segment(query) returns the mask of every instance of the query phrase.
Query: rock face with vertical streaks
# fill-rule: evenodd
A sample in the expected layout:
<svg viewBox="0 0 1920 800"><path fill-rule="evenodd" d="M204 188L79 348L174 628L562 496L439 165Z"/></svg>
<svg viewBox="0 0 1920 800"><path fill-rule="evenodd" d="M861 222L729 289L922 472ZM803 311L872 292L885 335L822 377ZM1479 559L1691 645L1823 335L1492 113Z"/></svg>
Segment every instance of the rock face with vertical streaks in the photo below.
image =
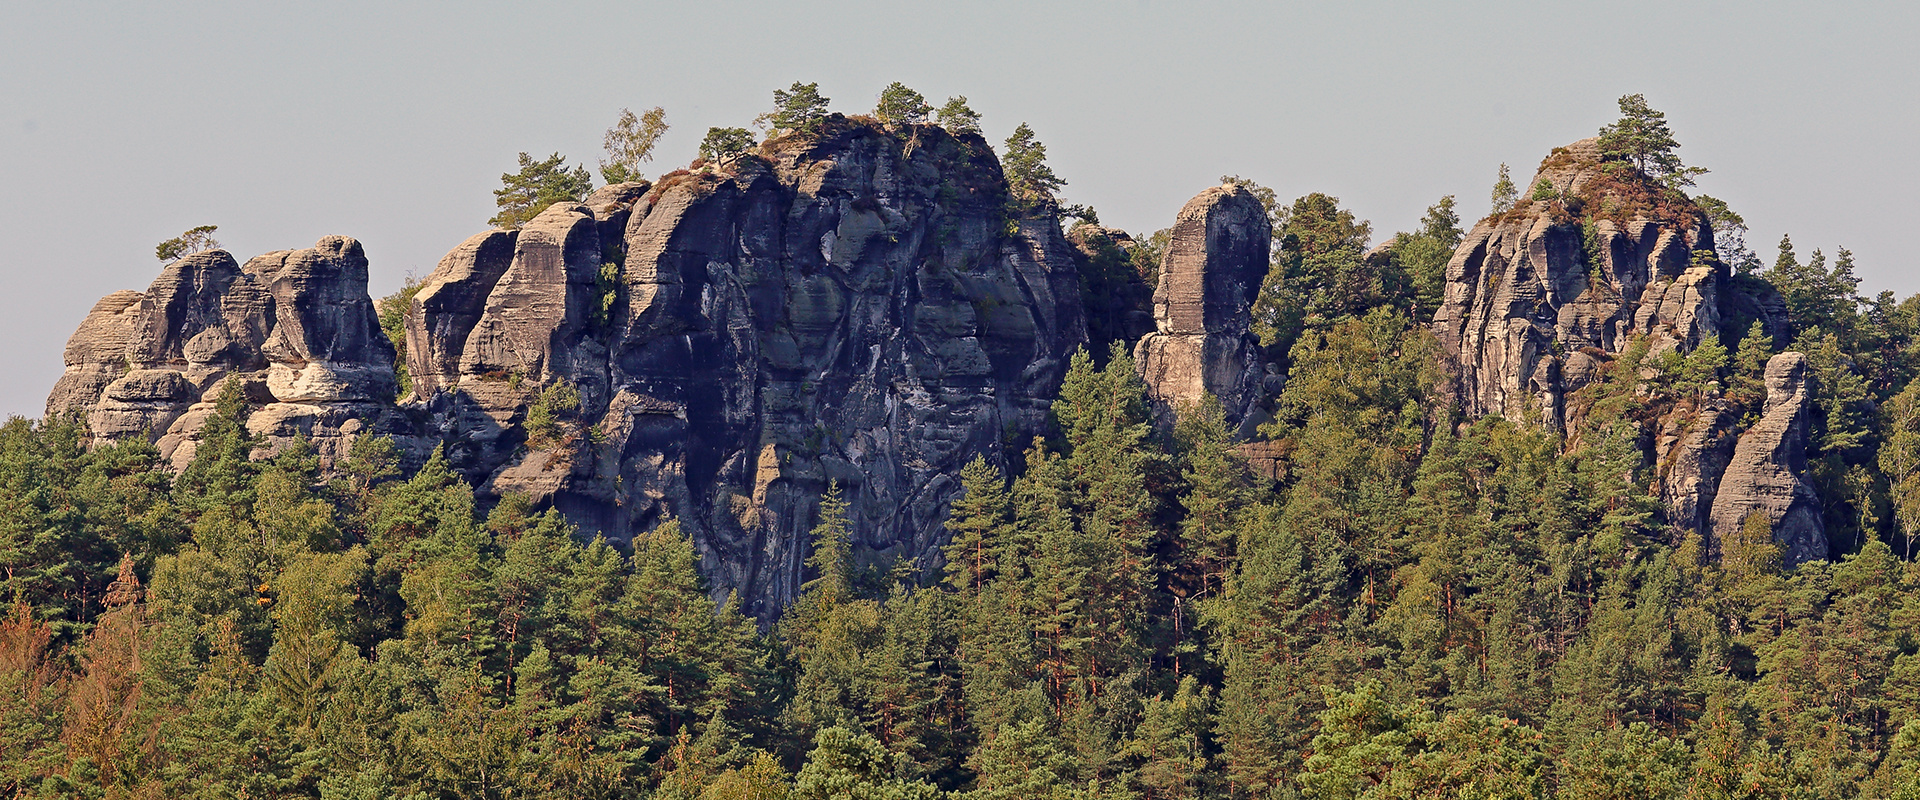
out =
<svg viewBox="0 0 1920 800"><path fill-rule="evenodd" d="M1246 432L1258 421L1265 371L1257 337L1250 332L1252 304L1269 268L1271 225L1262 204L1245 188L1232 184L1208 189L1189 201L1177 217L1152 300L1156 330L1142 339L1135 349L1136 365L1163 420L1181 408L1195 406L1209 393L1220 400L1229 422Z"/></svg>
<svg viewBox="0 0 1920 800"><path fill-rule="evenodd" d="M556 204L517 232L498 231L474 237L450 253L416 296L408 321L409 367L434 436L445 442L454 464L491 494L522 493L561 510L585 530L623 539L670 516L691 533L717 591L738 591L750 613L774 614L796 595L819 498L831 481L843 487L857 550L864 559L934 559L960 466L979 455L1004 464L1003 450L1041 433L1069 353L1086 339L1074 250L1051 212L1009 218L1004 178L986 142L924 125L894 132L834 116L816 137L788 136L735 160L599 191L580 204Z"/></svg>
<svg viewBox="0 0 1920 800"><path fill-rule="evenodd" d="M1828 558L1829 553L1819 497L1806 476L1806 453L1812 414L1811 381L1805 355L1789 351L1775 356L1767 364L1765 375L1767 395L1763 416L1741 436L1723 476L1710 514L1715 541L1724 541L1735 534L1750 514L1762 514L1771 527L1775 541L1782 545L1783 562L1789 567L1809 560Z"/></svg>
<svg viewBox="0 0 1920 800"><path fill-rule="evenodd" d="M1729 344L1755 322L1778 342L1787 339L1786 309L1778 294L1763 282L1730 273L1715 255L1707 216L1688 197L1639 173L1625 162L1605 158L1593 138L1555 149L1542 164L1518 206L1477 223L1456 251L1447 269L1444 300L1432 327L1451 359L1459 401L1467 414L1537 419L1547 426L1577 435L1586 407L1573 399L1637 340L1644 340L1652 357L1673 349L1687 353L1711 336ZM1643 426L1647 455L1672 527L1712 537L1726 535L1750 510L1764 510L1793 561L1826 556L1817 501L1808 507L1805 463L1804 382L1804 356L1786 352L1769 363L1766 419L1749 430L1738 429L1746 409L1709 391L1670 405Z"/></svg>

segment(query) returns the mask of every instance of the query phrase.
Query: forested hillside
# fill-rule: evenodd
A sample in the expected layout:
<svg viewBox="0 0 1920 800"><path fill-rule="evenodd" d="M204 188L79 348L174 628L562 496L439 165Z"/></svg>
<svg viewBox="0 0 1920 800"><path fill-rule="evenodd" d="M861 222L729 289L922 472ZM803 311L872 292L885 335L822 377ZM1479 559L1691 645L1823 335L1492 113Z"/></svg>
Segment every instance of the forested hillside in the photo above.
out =
<svg viewBox="0 0 1920 800"><path fill-rule="evenodd" d="M517 399L509 437L409 455L422 438L323 417L326 442L254 418L325 401L258 395L237 366L205 370L211 399L167 413L195 415L188 447L151 428L108 442L88 428L101 410L151 413L111 388L164 369L99 360L98 405L0 428L0 794L16 797L627 798L1575 798L1920 797L1920 385L1920 298L1861 297L1850 254L1799 256L1785 239L1771 269L1745 248L1740 218L1713 198L1686 196L1693 172L1657 136L1621 137L1619 125L1659 120L1622 102L1623 117L1591 151L1555 150L1525 196L1503 177L1494 216L1465 232L1448 197L1412 230L1369 250L1370 227L1321 193L1287 203L1239 178L1198 197L1170 232L1127 237L1077 208L1069 231L1030 140L986 173L977 133L839 117L798 120L786 143L676 178L681 193L630 191L618 219L567 202L511 222L553 240L558 281L607 306L555 313L572 351L657 353L643 328L693 340L707 329L661 321L696 304L618 311L695 284L662 277L686 247L683 218L807 207L922 258L911 281L855 254L779 279L813 292L788 304L770 377L799 404L749 408L793 418L760 434L756 507L807 530L791 547L798 581L733 577L717 513L746 517L748 489L659 494L657 516L632 513L631 463L605 476L607 511L568 506L570 490L515 491L580 475L529 460L545 451L590 454L633 429L583 423L583 405L615 421L621 380L664 386L663 369L616 358L613 385L422 353L429 307L410 294L382 305L415 385L464 381ZM951 474L900 458L901 486L953 488L924 553L876 537L859 509L887 508L851 455L872 444L806 416L840 413L861 388L802 382L780 363L842 346L817 315L871 301L920 310L872 346L923 333L934 358L904 346L898 362L980 416L939 429L975 449ZM1675 444L1710 426L1729 452L1794 398L1804 457L1782 503L1808 497L1810 523L1760 488L1725 529L1716 506L1676 512L1678 461L1713 449ZM1504 302L1515 272L1466 273L1523 233L1549 250L1559 230L1580 291L1540 348L1465 352L1448 320L1490 319L1458 286ZM930 205L810 206L806 145L846 163L915 163ZM1733 299L1653 303L1590 347L1556 345L1621 304L1616 274L1637 236L1679 255L1660 286ZM1236 409L1208 389L1193 403L1142 376L1143 354L1183 335L1248 352L1226 376ZM1046 373L1045 346L1008 354L1007 309L1082 335L1031 410L1002 404L994 389ZM627 232L603 285L570 259L596 225ZM1249 230L1268 268L1261 285L1215 284ZM501 230L469 240L460 270L495 262L504 287L532 257L485 255ZM1044 268L1073 269L1082 303L1057 315ZM1146 284L1162 287L1151 335L1125 302ZM388 421L473 400L453 391L431 404L377 406ZM1788 518L1823 537L1810 557L1773 525ZM1180 275L1197 275L1192 330L1180 328ZM623 215L670 206L675 217L646 230ZM894 155L889 143L923 136L933 155ZM942 337L981 343L981 355L931 348ZM1501 375L1545 376L1507 393ZM267 347L259 363L307 363ZM743 260L734 287L765 276ZM1523 351L1551 366L1511 370ZM758 307L747 286L733 320ZM1250 298L1216 320L1223 296Z"/></svg>

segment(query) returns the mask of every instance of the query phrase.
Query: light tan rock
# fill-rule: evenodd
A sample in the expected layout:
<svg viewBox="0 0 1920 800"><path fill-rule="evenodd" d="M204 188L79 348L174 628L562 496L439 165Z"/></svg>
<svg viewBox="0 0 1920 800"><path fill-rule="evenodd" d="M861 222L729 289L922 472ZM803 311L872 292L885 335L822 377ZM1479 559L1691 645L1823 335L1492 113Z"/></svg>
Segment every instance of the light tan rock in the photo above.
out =
<svg viewBox="0 0 1920 800"><path fill-rule="evenodd" d="M1765 380L1768 394L1763 417L1740 436L1712 504L1711 519L1715 545L1735 534L1749 514L1759 512L1769 521L1775 541L1780 544L1786 567L1829 556L1820 499L1806 476L1806 451L1811 412L1811 380L1805 355L1794 351L1775 355L1766 365Z"/></svg>

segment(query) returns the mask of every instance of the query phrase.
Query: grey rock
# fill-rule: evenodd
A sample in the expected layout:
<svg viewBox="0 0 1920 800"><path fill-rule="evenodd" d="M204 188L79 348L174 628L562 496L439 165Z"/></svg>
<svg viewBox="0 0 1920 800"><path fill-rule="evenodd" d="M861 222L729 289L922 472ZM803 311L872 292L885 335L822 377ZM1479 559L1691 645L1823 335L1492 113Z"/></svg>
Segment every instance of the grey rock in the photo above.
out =
<svg viewBox="0 0 1920 800"><path fill-rule="evenodd" d="M1635 334L1652 336L1654 349L1695 347L1705 336L1720 334L1728 275L1723 266L1693 266L1692 253L1713 247L1705 215L1690 203L1669 208L1664 221L1637 215L1621 224L1604 217L1594 223L1591 242L1567 205L1631 208L1633 200L1608 189L1595 140L1589 139L1555 150L1527 187L1546 181L1561 200L1526 200L1509 213L1481 221L1468 234L1448 265L1442 306L1436 312L1433 329L1454 362L1460 401L1467 414L1521 416L1527 403L1549 426L1566 427L1568 356L1587 347L1603 353L1621 353Z"/></svg>
<svg viewBox="0 0 1920 800"><path fill-rule="evenodd" d="M492 290L512 262L517 232L497 229L474 235L446 255L416 293L405 321L409 373L418 397L427 397L459 383L461 361L468 335L479 321Z"/></svg>
<svg viewBox="0 0 1920 800"><path fill-rule="evenodd" d="M1764 415L1739 438L1712 505L1711 519L1715 546L1736 533L1749 514L1761 513L1771 525L1774 540L1781 545L1784 564L1789 567L1811 560L1827 558L1829 553L1819 497L1806 477L1806 449L1810 425L1812 381L1804 354L1788 351L1774 356L1766 365L1765 380L1768 391Z"/></svg>
<svg viewBox="0 0 1920 800"><path fill-rule="evenodd" d="M1004 180L986 142L924 126L905 140L874 127L834 116L816 139L783 139L773 150L643 185L608 187L577 205L555 205L520 231L510 265L492 279L474 239L444 260L412 307L410 357L427 414L455 464L491 494L520 493L565 512L584 532L621 540L673 516L692 535L717 595L738 591L748 612L770 618L797 594L820 495L831 481L843 486L859 558L936 561L959 467L978 455L1004 465L1006 443L1020 446L1042 431L1069 353L1086 339L1075 252L1051 212L1007 223ZM537 391L565 380L582 398L549 439L531 441L525 420ZM612 287L599 280L604 267L620 277ZM446 343L464 340L456 363Z"/></svg>
<svg viewBox="0 0 1920 800"><path fill-rule="evenodd" d="M1735 429L1741 418L1741 409L1736 405L1717 399L1712 399L1667 417L1655 441L1656 472L1661 498L1668 510L1668 521L1684 530L1707 532L1712 530L1711 514L1725 470L1733 458L1736 444Z"/></svg>
<svg viewBox="0 0 1920 800"><path fill-rule="evenodd" d="M412 451L421 449L409 420L394 407L393 349L381 329L367 290L367 260L357 241L331 235L308 249L279 251L256 257L241 266L225 251L198 252L165 267L145 293L121 292L102 300L69 344L70 369L49 399L49 412L82 411L96 442L142 437L153 440L176 469L186 467L227 380L235 381L248 408L248 428L261 437L260 456L280 450L301 437L309 440L325 467L345 458L355 438L369 431L401 437Z"/></svg>
<svg viewBox="0 0 1920 800"><path fill-rule="evenodd" d="M1074 248L1087 310L1088 347L1096 359L1104 359L1114 343L1120 343L1130 353L1139 340L1156 329L1152 299L1154 290L1132 264L1135 241L1124 231L1092 224L1081 224L1073 227L1066 236Z"/></svg>
<svg viewBox="0 0 1920 800"><path fill-rule="evenodd" d="M1247 190L1236 185L1209 188L1188 202L1177 217L1153 297L1156 331L1143 338L1134 351L1135 361L1164 424L1176 410L1197 405L1209 393L1220 400L1230 423L1246 429L1258 416L1266 373L1257 338L1250 331L1251 307L1269 267L1271 227L1262 204Z"/></svg>

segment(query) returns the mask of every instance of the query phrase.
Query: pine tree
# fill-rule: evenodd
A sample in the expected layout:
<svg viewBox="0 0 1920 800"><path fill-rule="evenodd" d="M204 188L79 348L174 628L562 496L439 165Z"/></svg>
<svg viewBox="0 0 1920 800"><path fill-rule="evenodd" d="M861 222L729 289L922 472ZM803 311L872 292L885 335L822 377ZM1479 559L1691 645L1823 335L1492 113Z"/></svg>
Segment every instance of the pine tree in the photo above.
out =
<svg viewBox="0 0 1920 800"><path fill-rule="evenodd" d="M1491 191L1491 206L1493 215L1503 214L1510 210L1517 204L1519 197L1517 187L1513 182L1507 164L1501 163L1499 170L1498 178Z"/></svg>
<svg viewBox="0 0 1920 800"><path fill-rule="evenodd" d="M924 123L933 110L922 95L898 82L893 82L882 90L873 114L884 124L894 129L908 125Z"/></svg>
<svg viewBox="0 0 1920 800"><path fill-rule="evenodd" d="M499 212L488 220L488 224L500 228L517 229L555 203L582 200L592 189L592 176L583 165L567 170L564 157L557 153L536 162L526 152L518 154L519 171L515 173L502 173L502 188L493 191Z"/></svg>
<svg viewBox="0 0 1920 800"><path fill-rule="evenodd" d="M810 134L818 130L819 125L827 116L829 99L819 94L817 83L801 83L796 81L787 90L776 89L773 94L775 108L768 118L774 128Z"/></svg>
<svg viewBox="0 0 1920 800"><path fill-rule="evenodd" d="M965 96L951 97L937 112L936 122L950 133L955 135L972 134L979 134L981 115L969 107Z"/></svg>
<svg viewBox="0 0 1920 800"><path fill-rule="evenodd" d="M1641 172L1674 189L1692 186L1696 177L1706 173L1706 169L1684 165L1675 152L1679 146L1666 122L1664 113L1651 109L1643 94L1623 95L1619 100L1620 119L1600 129L1599 146L1608 157L1623 159L1631 163Z"/></svg>
<svg viewBox="0 0 1920 800"><path fill-rule="evenodd" d="M1046 207L1054 203L1054 193L1065 184L1046 163L1046 149L1026 123L1022 122L1004 142L1001 161L1011 195L1016 203L1028 210Z"/></svg>

